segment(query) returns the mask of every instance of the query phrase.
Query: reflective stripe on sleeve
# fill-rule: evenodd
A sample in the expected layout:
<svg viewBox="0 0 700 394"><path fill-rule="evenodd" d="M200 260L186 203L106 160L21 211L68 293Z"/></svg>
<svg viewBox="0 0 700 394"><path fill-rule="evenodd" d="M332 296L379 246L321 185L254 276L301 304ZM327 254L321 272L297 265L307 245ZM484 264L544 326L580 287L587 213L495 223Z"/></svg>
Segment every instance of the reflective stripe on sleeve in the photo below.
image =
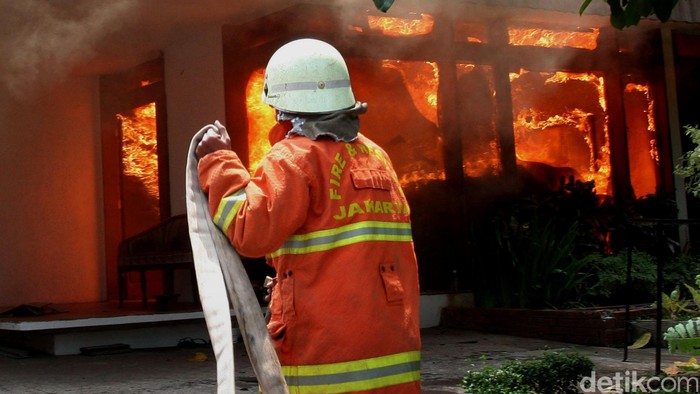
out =
<svg viewBox="0 0 700 394"><path fill-rule="evenodd" d="M218 227L226 233L233 219L239 210L242 204L246 199L245 189L241 189L233 194L222 199L218 207L213 220L217 227Z"/></svg>
<svg viewBox="0 0 700 394"><path fill-rule="evenodd" d="M268 257L276 257L285 254L304 254L328 250L356 243L368 241L389 241L412 242L411 224L404 222L365 221L342 226L337 228L290 236L280 248Z"/></svg>
<svg viewBox="0 0 700 394"><path fill-rule="evenodd" d="M332 364L297 366L283 366L282 369L291 392L298 393L337 393L367 390L412 382L420 380L420 350L401 353L373 358Z"/></svg>

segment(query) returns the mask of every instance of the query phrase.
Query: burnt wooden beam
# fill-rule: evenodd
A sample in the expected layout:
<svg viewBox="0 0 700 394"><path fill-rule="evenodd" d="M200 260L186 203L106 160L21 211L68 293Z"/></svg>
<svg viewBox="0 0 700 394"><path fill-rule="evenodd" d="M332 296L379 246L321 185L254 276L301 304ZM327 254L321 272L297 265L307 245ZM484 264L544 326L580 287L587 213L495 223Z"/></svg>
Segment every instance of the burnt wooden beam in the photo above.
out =
<svg viewBox="0 0 700 394"><path fill-rule="evenodd" d="M517 168L515 152L515 145L513 123L513 115L511 90L509 74L510 70L509 61L495 56L493 64L496 112L496 129L499 143L501 163L503 174L506 178L517 176ZM492 52L497 53L503 53L508 46L508 39L507 24L503 21L496 21L489 26L489 40Z"/></svg>
<svg viewBox="0 0 700 394"><path fill-rule="evenodd" d="M624 89L623 77L618 56L617 32L611 28L601 30L601 42L605 44L601 50L607 52L611 67L604 72L605 84L605 98L607 103L608 127L610 149L611 181L615 203L625 203L633 200L633 191L630 180L630 173L624 101L623 97Z"/></svg>

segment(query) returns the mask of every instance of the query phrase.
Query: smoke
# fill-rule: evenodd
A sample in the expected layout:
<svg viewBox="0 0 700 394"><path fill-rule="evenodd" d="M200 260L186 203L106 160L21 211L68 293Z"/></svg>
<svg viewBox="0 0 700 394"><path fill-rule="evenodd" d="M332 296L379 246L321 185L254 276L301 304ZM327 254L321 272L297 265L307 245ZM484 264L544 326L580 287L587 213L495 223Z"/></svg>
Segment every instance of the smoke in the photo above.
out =
<svg viewBox="0 0 700 394"><path fill-rule="evenodd" d="M22 99L31 96L38 88L48 86L65 78L75 65L92 58L96 44L107 35L116 31L121 27L127 14L131 13L136 6L137 0L119 0L101 1L79 0L72 1L50 0L0 0L0 14L4 20L0 28L0 85L16 97Z"/></svg>

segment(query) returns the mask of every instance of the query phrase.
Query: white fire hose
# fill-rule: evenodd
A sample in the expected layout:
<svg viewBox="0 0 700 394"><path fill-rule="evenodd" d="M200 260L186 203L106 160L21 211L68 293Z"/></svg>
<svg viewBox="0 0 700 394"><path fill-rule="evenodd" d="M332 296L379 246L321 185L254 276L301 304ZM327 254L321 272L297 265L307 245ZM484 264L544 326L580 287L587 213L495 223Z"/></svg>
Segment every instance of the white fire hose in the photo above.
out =
<svg viewBox="0 0 700 394"><path fill-rule="evenodd" d="M219 394L235 394L235 378L232 330L229 299L233 307L251 363L261 389L264 394L288 393L287 386L270 336L265 324L264 317L246 272L238 255L234 250L226 236L214 224L208 211L208 200L202 191L199 182L195 149L208 129L218 130L212 125L207 125L195 134L189 146L186 175L186 196L188 225L201 304L217 364L217 386Z"/></svg>

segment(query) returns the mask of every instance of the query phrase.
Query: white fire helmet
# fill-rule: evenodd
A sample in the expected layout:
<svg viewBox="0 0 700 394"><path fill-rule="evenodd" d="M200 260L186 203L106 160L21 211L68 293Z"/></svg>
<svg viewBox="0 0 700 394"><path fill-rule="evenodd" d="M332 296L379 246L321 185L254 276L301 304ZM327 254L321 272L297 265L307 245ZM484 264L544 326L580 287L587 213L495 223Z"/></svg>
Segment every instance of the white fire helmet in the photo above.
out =
<svg viewBox="0 0 700 394"><path fill-rule="evenodd" d="M334 47L327 43L316 39L300 39L288 43L279 48L272 56L269 61L265 72L265 83L262 95L263 102L283 112L302 113L330 113L351 107L356 103L350 83L348 68L341 54Z"/></svg>

